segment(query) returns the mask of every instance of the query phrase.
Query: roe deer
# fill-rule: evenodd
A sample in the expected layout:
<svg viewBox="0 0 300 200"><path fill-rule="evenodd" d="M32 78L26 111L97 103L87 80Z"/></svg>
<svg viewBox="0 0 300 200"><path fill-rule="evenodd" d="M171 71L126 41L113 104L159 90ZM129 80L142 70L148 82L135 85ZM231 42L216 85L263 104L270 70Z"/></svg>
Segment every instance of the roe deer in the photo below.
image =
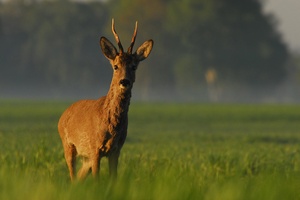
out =
<svg viewBox="0 0 300 200"><path fill-rule="evenodd" d="M132 52L137 32L137 22L136 22L133 36L127 52L124 52L122 45L116 32L114 26L114 21L112 18L112 31L119 47L119 53L111 42L103 36L100 40L100 45L103 53L113 67L113 75L110 87L107 95L95 100L81 100L71 105L62 115L58 124L58 129L62 142L66 161L69 171L71 180L74 180L76 171L75 167L76 163L76 157L81 155L83 162L81 169L77 172L77 177L83 180L91 169L94 178L99 175L100 161L102 157L108 157L109 163L109 171L111 179L115 179L117 175L117 168L120 151L125 141L127 135L128 117L128 113L131 95L132 86L135 81L135 73L139 62L147 58L151 51L153 46L153 40L145 41L133 54Z"/></svg>

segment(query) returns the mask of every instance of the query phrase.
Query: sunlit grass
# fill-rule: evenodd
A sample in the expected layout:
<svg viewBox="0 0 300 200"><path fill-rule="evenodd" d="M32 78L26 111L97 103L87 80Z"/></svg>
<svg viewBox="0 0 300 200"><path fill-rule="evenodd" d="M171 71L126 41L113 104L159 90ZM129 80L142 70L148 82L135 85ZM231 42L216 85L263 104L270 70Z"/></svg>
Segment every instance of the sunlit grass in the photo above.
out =
<svg viewBox="0 0 300 200"><path fill-rule="evenodd" d="M0 101L0 199L142 199L205 199L209 200L220 199L254 199L300 199L300 107L284 105L230 105L208 104L144 104L132 103L130 110L129 132L127 140L121 153L119 168L119 175L117 183L112 187L109 183L107 160L103 159L101 163L100 180L96 181L91 177L87 178L84 182L70 183L67 168L64 160L62 147L56 127L60 115L69 103L55 102L42 102Z"/></svg>

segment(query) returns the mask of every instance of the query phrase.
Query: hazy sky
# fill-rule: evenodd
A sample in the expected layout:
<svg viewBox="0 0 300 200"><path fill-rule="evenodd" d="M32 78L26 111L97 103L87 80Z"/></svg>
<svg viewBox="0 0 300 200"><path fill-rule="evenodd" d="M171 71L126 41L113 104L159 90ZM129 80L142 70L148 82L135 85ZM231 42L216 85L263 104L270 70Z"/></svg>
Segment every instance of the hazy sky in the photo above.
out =
<svg viewBox="0 0 300 200"><path fill-rule="evenodd" d="M279 30L282 34L284 39L292 50L300 50L300 0L265 0L265 9L267 13L272 12L276 17L276 18L279 22L278 28Z"/></svg>

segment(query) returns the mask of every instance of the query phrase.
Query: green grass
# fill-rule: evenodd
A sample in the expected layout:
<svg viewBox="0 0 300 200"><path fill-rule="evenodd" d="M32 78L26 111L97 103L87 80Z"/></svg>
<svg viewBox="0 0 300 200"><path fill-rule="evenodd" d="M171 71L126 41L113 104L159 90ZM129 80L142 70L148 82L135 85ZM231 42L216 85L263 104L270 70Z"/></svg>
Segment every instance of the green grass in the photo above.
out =
<svg viewBox="0 0 300 200"><path fill-rule="evenodd" d="M20 101L0 101L0 199L29 199L34 200L49 199L126 199L152 199L159 200L172 199L237 200L265 200L300 199L300 106L294 105L246 105L216 104L146 104L132 103L130 110L129 132L127 140L122 150L119 165L119 179L113 188L109 183L107 160L103 159L101 163L100 180L96 181L91 177L87 178L84 182L70 183L67 168L64 160L62 147L56 126L60 115L69 104L64 102Z"/></svg>

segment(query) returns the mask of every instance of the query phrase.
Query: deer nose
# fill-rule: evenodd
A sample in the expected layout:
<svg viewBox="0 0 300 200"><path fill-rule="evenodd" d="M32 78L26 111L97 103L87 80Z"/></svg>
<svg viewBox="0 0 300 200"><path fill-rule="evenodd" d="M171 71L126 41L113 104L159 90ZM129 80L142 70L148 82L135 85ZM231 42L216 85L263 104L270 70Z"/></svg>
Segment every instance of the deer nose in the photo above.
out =
<svg viewBox="0 0 300 200"><path fill-rule="evenodd" d="M123 79L121 80L120 81L120 85L124 86L122 87L126 87L130 86L130 81L127 79Z"/></svg>

